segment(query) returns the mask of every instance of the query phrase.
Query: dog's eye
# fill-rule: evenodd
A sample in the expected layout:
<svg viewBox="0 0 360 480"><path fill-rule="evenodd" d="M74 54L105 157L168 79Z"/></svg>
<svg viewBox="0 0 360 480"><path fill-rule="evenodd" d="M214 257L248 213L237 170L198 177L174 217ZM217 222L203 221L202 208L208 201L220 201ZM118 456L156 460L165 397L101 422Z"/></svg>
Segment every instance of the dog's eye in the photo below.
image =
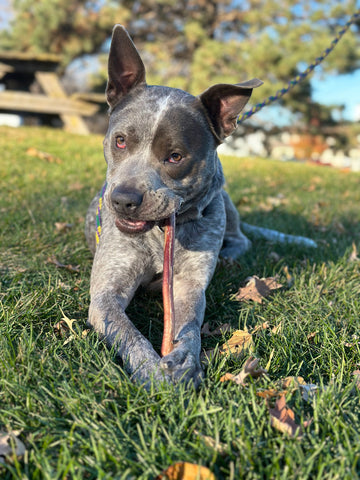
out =
<svg viewBox="0 0 360 480"><path fill-rule="evenodd" d="M177 153L173 153L168 157L167 161L170 163L179 163L182 159L183 158L181 154Z"/></svg>
<svg viewBox="0 0 360 480"><path fill-rule="evenodd" d="M123 136L117 136L116 139L116 147L121 149L125 149L126 148L126 144L125 139Z"/></svg>

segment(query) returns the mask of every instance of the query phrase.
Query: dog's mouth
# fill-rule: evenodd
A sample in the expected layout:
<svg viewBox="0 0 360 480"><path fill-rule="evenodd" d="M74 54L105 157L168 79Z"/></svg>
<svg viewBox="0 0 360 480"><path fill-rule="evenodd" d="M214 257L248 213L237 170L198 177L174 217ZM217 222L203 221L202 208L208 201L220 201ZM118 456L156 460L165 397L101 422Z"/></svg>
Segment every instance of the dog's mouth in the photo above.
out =
<svg viewBox="0 0 360 480"><path fill-rule="evenodd" d="M116 218L115 223L116 227L123 233L132 234L144 233L152 229L155 224L155 221L128 220L121 218Z"/></svg>

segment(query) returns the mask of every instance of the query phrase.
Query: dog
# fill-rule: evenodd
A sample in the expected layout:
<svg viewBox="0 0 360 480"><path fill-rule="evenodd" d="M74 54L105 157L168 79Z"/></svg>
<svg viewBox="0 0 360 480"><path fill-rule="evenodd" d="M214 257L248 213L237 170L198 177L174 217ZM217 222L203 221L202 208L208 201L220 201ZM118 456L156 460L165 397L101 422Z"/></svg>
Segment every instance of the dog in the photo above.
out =
<svg viewBox="0 0 360 480"><path fill-rule="evenodd" d="M119 24L113 30L108 63L108 80L105 94L110 108L109 125L104 141L104 154L107 164L106 185L92 201L87 214L85 231L88 244L94 255L90 288L89 324L103 336L121 358L126 369L135 380L148 386L151 379L157 382L191 382L197 387L203 374L200 362L200 332L205 310L205 291L212 277L220 254L225 258L236 259L250 248L251 243L241 231L238 212L223 188L224 176L216 148L237 127L237 117L248 101L254 89L262 84L262 80L254 79L234 85L226 84L213 85L197 97L181 90L162 86L150 86L146 84L144 64L127 31ZM164 221L176 213L174 276L173 280L175 321L173 351L161 358L147 339L138 331L125 312L138 287L149 285L163 270ZM95 217L101 201L101 234L96 245L96 235L100 229Z"/></svg>

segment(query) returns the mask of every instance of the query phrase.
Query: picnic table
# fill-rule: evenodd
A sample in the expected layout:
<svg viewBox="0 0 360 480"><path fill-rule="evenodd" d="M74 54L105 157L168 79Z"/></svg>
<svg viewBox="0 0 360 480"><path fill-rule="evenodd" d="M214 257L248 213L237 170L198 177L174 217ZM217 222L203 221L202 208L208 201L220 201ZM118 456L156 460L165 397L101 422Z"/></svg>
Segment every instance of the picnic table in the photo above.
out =
<svg viewBox="0 0 360 480"><path fill-rule="evenodd" d="M35 55L23 52L5 51L0 51L0 83L2 87L0 94L0 112L7 113L17 113L21 115L33 114L34 116L55 115L61 118L64 130L74 133L88 134L89 131L83 117L94 115L99 110L98 98L87 97L92 101L87 101L78 96L68 96L61 85L57 72L61 59L58 55L44 54Z"/></svg>

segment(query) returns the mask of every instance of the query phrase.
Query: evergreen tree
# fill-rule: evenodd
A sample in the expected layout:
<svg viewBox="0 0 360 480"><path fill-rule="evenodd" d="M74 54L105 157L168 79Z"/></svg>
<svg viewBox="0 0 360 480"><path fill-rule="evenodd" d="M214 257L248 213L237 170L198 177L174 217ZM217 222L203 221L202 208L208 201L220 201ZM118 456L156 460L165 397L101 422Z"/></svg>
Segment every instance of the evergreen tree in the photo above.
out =
<svg viewBox="0 0 360 480"><path fill-rule="evenodd" d="M350 17L357 9L356 0L284 0L280 2L276 0L153 0L137 1L91 0L12 0L16 14L10 31L0 34L0 47L26 51L63 53L65 64L77 56L98 51L110 34L113 24L120 23L127 27L143 57L147 68L149 83L162 84L185 89L196 95L213 83L236 83L255 76L261 78L265 83L263 87L254 91L253 102L272 94L285 85L323 51ZM319 69L324 72L349 72L359 67L359 38L356 34L360 23L347 33L336 48L336 53L329 56ZM290 109L307 113L311 95L310 82L306 80L283 100ZM106 55L103 55L104 71L101 80L104 84L106 73Z"/></svg>

